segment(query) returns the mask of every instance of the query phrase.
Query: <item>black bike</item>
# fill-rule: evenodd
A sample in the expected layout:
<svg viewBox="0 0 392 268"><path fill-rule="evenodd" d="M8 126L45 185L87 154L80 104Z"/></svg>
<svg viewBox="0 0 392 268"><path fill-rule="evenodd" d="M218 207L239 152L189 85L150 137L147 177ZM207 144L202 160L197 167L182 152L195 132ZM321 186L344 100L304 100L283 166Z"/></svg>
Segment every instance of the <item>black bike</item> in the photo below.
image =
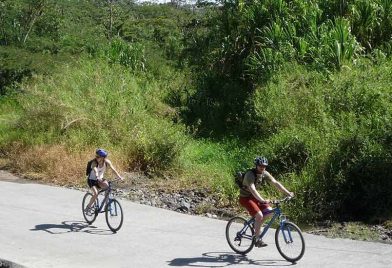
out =
<svg viewBox="0 0 392 268"><path fill-rule="evenodd" d="M90 200L93 195L91 192L88 192L84 195L82 203L82 210L84 218L88 224L92 224L98 216L98 213L105 213L106 222L110 230L115 233L120 229L123 223L123 211L121 206L118 200L113 197L113 192L112 183L113 182L109 181L109 187L105 190L100 190L97 198L95 202L92 206L90 210L87 210L87 206ZM103 194L103 199L101 198Z"/></svg>

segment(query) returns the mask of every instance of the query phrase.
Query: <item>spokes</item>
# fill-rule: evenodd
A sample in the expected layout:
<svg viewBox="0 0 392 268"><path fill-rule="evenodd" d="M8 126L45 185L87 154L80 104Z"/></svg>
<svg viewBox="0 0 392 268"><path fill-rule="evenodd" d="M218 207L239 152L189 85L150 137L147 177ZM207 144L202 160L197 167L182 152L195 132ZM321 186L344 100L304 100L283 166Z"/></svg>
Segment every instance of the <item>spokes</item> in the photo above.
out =
<svg viewBox="0 0 392 268"><path fill-rule="evenodd" d="M302 256L304 252L305 246L303 237L301 232L299 228L295 225L291 223L285 223L283 226L278 228L275 239L276 239L276 243L279 251L284 258L290 261L295 261L299 260Z"/></svg>
<svg viewBox="0 0 392 268"><path fill-rule="evenodd" d="M118 231L120 229L123 222L123 213L122 208L120 204L117 200L113 199L114 200L109 201L105 214L107 223L110 229L114 232Z"/></svg>
<svg viewBox="0 0 392 268"><path fill-rule="evenodd" d="M90 201L92 197L92 194L90 193L86 193L83 199L82 204L82 209L83 215L87 223L92 224L96 218L97 216L97 215L94 208L97 206L97 200L90 209L87 209L87 206Z"/></svg>
<svg viewBox="0 0 392 268"><path fill-rule="evenodd" d="M230 219L226 227L226 238L229 245L234 251L241 254L245 254L250 251L253 247L252 237L254 232L252 227L246 224L246 220L240 217L237 217Z"/></svg>

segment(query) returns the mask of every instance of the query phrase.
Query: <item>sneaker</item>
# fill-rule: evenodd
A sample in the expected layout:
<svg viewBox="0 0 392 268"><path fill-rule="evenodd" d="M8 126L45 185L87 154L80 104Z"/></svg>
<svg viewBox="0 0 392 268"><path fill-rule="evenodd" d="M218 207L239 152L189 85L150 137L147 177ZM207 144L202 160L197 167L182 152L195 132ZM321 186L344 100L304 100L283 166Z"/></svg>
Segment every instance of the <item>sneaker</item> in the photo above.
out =
<svg viewBox="0 0 392 268"><path fill-rule="evenodd" d="M259 247L265 247L269 245L265 243L260 239L255 242L255 247L261 248Z"/></svg>
<svg viewBox="0 0 392 268"><path fill-rule="evenodd" d="M84 213L88 216L92 216L94 212L94 209L92 208L86 207L84 211Z"/></svg>

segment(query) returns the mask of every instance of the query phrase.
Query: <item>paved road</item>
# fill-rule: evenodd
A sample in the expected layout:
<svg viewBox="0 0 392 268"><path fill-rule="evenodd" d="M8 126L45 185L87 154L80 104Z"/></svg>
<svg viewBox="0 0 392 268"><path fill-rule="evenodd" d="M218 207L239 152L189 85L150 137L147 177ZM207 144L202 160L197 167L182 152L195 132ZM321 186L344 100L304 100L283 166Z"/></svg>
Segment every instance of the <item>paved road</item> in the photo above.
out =
<svg viewBox="0 0 392 268"><path fill-rule="evenodd" d="M81 200L84 193L80 191L32 183L21 180L4 171L0 171L0 259L11 261L27 267L43 268L48 267L161 267L281 267L293 266L281 257L273 243L272 231L266 240L268 247L254 250L245 257L233 253L228 246L224 237L225 221L187 215L137 204L121 199L125 215L124 225L118 233L114 234L109 231L101 213L93 225L89 226L84 222L81 212ZM392 245L339 239L328 239L323 237L305 234L305 238L307 245L304 257L293 267L392 267Z"/></svg>

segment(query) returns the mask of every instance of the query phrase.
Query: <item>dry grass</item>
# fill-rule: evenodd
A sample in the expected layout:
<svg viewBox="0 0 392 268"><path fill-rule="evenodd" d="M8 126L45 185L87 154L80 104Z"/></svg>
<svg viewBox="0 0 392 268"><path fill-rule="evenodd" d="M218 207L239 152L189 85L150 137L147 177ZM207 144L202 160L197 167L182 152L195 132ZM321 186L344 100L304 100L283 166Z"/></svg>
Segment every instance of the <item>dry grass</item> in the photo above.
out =
<svg viewBox="0 0 392 268"><path fill-rule="evenodd" d="M63 145L42 145L24 148L15 144L8 156L7 167L16 172L30 179L41 181L46 183L50 183L58 185L70 185L85 186L85 172L87 162L94 157L95 148L87 149L76 152L70 151ZM125 166L126 161L120 157L113 155L111 159L117 170L121 173Z"/></svg>

